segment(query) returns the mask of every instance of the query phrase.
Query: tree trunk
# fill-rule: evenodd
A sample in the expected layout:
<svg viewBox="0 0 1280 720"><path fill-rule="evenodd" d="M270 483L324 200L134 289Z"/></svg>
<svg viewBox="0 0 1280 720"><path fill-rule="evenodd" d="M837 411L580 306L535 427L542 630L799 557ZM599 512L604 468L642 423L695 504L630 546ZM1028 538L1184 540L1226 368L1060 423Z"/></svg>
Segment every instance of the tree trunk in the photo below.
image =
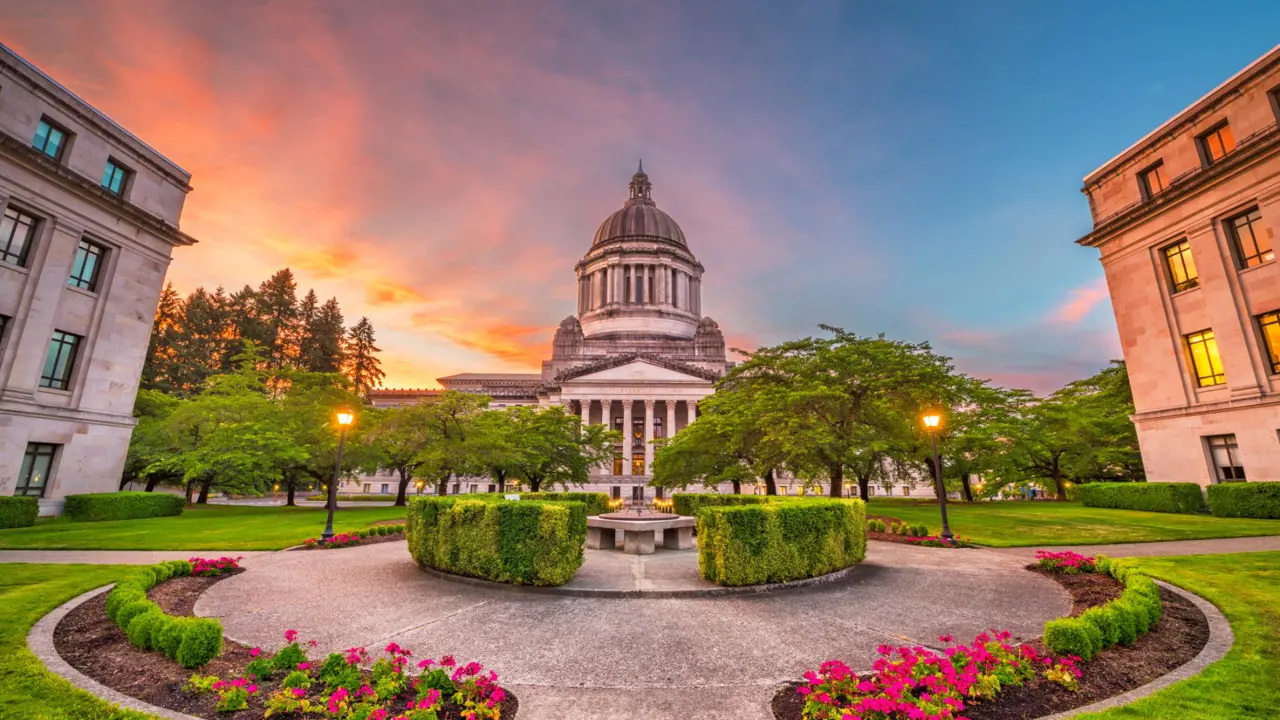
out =
<svg viewBox="0 0 1280 720"><path fill-rule="evenodd" d="M295 492L297 483L295 478L289 476L286 480L286 505L291 507L296 505L295 500Z"/></svg>
<svg viewBox="0 0 1280 720"><path fill-rule="evenodd" d="M858 477L859 497L865 502L869 501L869 489L870 477L869 475L865 477Z"/></svg>
<svg viewBox="0 0 1280 720"><path fill-rule="evenodd" d="M1060 472L1055 472L1053 477L1056 488L1056 496L1059 501L1066 501L1067 499L1064 483L1064 478L1062 477Z"/></svg>
<svg viewBox="0 0 1280 720"><path fill-rule="evenodd" d="M537 478L529 478L528 481L531 492L535 493L540 491L541 479Z"/></svg>
<svg viewBox="0 0 1280 720"><path fill-rule="evenodd" d="M964 472L961 476L962 495L965 501L969 502L973 502L974 500L970 482L969 474Z"/></svg>
<svg viewBox="0 0 1280 720"><path fill-rule="evenodd" d="M122 475L121 479L118 485L118 491L123 491L126 485L132 482L134 478L130 477L126 475Z"/></svg>
<svg viewBox="0 0 1280 720"><path fill-rule="evenodd" d="M193 492L196 482L195 480L188 480L186 484L186 504L189 505L193 504L192 496Z"/></svg>
<svg viewBox="0 0 1280 720"><path fill-rule="evenodd" d="M777 495L777 488L774 471L771 467L765 474L766 495L774 496Z"/></svg>
<svg viewBox="0 0 1280 720"><path fill-rule="evenodd" d="M735 479L731 481L733 490L733 494L737 495L741 495L741 480Z"/></svg>
<svg viewBox="0 0 1280 720"><path fill-rule="evenodd" d="M404 507L407 503L406 495L408 486L411 479L409 472L406 468L399 469L400 479L396 499L393 506L398 507Z"/></svg>
<svg viewBox="0 0 1280 720"><path fill-rule="evenodd" d="M161 476L157 474L150 476L148 476L145 488L145 492L153 492L161 480Z"/></svg>
<svg viewBox="0 0 1280 720"><path fill-rule="evenodd" d="M497 472L495 477L498 493L505 493L506 473L501 471Z"/></svg>
<svg viewBox="0 0 1280 720"><path fill-rule="evenodd" d="M436 491L438 496L443 496L447 495L448 487L448 477L447 475L436 483Z"/></svg>
<svg viewBox="0 0 1280 720"><path fill-rule="evenodd" d="M212 478L202 481L199 495L196 501L196 504L207 504L209 494L212 483Z"/></svg>
<svg viewBox="0 0 1280 720"><path fill-rule="evenodd" d="M843 494L843 464L834 464L829 468L830 478L830 489L829 496L833 498L840 498Z"/></svg>

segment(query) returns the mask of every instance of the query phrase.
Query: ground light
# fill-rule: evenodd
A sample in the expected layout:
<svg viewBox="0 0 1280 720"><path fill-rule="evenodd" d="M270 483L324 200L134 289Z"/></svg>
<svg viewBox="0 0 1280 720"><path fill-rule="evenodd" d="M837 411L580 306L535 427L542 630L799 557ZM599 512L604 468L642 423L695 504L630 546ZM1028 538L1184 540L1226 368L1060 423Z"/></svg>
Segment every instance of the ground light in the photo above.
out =
<svg viewBox="0 0 1280 720"><path fill-rule="evenodd" d="M322 540L327 541L332 538L334 534L333 525L334 513L336 505L336 488L339 478L346 428L351 425L355 417L349 410L344 410L337 413L337 422L339 426L339 441L337 449L337 456L334 473L328 489L328 510L326 527L321 536Z"/></svg>
<svg viewBox="0 0 1280 720"><path fill-rule="evenodd" d="M949 543L954 539L949 527L947 512L947 497L941 474L941 466L937 443L937 433L940 428L942 418L940 413L934 409L925 412L921 419L923 424L931 439L934 463L935 484L940 506L942 525L941 537Z"/></svg>

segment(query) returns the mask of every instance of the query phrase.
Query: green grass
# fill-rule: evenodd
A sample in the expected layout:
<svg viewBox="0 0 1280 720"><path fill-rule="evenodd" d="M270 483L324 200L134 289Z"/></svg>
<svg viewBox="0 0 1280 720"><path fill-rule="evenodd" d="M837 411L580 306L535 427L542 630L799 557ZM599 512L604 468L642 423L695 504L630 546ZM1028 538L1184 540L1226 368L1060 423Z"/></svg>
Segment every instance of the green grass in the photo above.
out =
<svg viewBox="0 0 1280 720"><path fill-rule="evenodd" d="M39 660L27 649L25 638L36 621L62 603L86 591L118 580L134 569L124 566L48 565L0 564L0 628L0 720L141 720L152 716L117 709L48 672Z"/></svg>
<svg viewBox="0 0 1280 720"><path fill-rule="evenodd" d="M1268 520L1214 517L1210 515L1161 513L1101 508L1087 508L1077 503L1036 501L1032 502L1013 501L966 503L953 501L948 503L949 522L953 533L983 545L1001 547L1083 544L1103 544L1274 535L1280 535L1280 520ZM872 498L867 513L896 517L910 524L925 523L935 535L942 529L937 502Z"/></svg>
<svg viewBox="0 0 1280 720"><path fill-rule="evenodd" d="M187 509L181 516L132 520L74 523L62 519L38 521L34 527L0 530L0 549L131 550L270 550L293 546L310 537L318 537L325 527L326 511L322 508L255 507L247 506L210 505ZM355 530L381 520L405 518L405 508L387 507L366 507L350 509L340 506L335 517L335 532Z"/></svg>
<svg viewBox="0 0 1280 720"><path fill-rule="evenodd" d="M1193 720L1242 720L1280 717L1280 552L1223 555L1142 558L1138 564L1149 574L1190 590L1214 603L1229 619L1236 641L1225 658L1196 675L1143 700L1109 711L1078 716L1077 720Z"/></svg>

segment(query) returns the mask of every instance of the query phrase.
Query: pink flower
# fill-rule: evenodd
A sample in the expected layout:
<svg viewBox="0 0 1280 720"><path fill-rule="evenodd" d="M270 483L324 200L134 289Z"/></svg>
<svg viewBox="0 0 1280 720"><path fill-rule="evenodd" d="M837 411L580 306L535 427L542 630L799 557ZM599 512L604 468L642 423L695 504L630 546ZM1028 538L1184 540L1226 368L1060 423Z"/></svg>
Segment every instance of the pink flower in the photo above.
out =
<svg viewBox="0 0 1280 720"><path fill-rule="evenodd" d="M427 668L436 662L432 659L425 659L416 664L420 668Z"/></svg>
<svg viewBox="0 0 1280 720"><path fill-rule="evenodd" d="M317 641L315 640L310 640L306 643L311 647L317 647Z"/></svg>
<svg viewBox="0 0 1280 720"><path fill-rule="evenodd" d="M457 664L454 656L450 655L445 655L440 659L440 664L447 667L453 667Z"/></svg>
<svg viewBox="0 0 1280 720"><path fill-rule="evenodd" d="M249 694L253 694L258 692L258 686L255 684L249 684L245 689Z"/></svg>
<svg viewBox="0 0 1280 720"><path fill-rule="evenodd" d="M294 643L298 635L298 631L291 629L285 630L284 637L287 643Z"/></svg>
<svg viewBox="0 0 1280 720"><path fill-rule="evenodd" d="M311 663L307 662L302 662L297 664L297 670L302 671L309 670L311 667Z"/></svg>
<svg viewBox="0 0 1280 720"><path fill-rule="evenodd" d="M256 658L260 656L262 651L261 652L261 648L254 647L249 652L250 656Z"/></svg>
<svg viewBox="0 0 1280 720"><path fill-rule="evenodd" d="M306 689L302 688L292 688L291 692L295 698L303 698L306 694Z"/></svg>

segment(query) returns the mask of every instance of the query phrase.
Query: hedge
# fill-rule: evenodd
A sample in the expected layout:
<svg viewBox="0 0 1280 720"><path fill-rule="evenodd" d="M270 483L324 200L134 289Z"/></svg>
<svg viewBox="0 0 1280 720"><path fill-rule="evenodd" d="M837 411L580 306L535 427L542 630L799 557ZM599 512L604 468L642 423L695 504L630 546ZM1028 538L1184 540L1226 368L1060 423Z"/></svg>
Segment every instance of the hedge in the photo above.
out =
<svg viewBox="0 0 1280 720"><path fill-rule="evenodd" d="M1205 509L1203 493L1199 485L1192 483L1143 482L1139 483L1092 483L1079 486L1079 495L1084 506L1137 510L1172 513L1193 513Z"/></svg>
<svg viewBox="0 0 1280 720"><path fill-rule="evenodd" d="M672 496L673 510L676 514L683 516L696 516L699 508L714 506L732 506L766 504L771 502L771 496L755 495L744 495L701 493L677 493Z"/></svg>
<svg viewBox="0 0 1280 720"><path fill-rule="evenodd" d="M1088 610L1078 617L1067 617L1051 620L1044 625L1043 642L1053 653L1061 655L1077 655L1086 661L1102 650L1115 644L1130 645L1139 637L1146 634L1160 620L1162 609L1158 586L1152 579L1134 570L1128 564L1099 555L1096 564L1098 572L1108 574L1123 583L1125 588L1120 597L1102 606Z"/></svg>
<svg viewBox="0 0 1280 720"><path fill-rule="evenodd" d="M135 519L179 515L183 511L185 500L181 496L160 492L121 492L66 495L64 513L71 521L88 522Z"/></svg>
<svg viewBox="0 0 1280 720"><path fill-rule="evenodd" d="M1232 482L1210 485L1207 489L1209 507L1214 516L1274 519L1280 519L1280 482Z"/></svg>
<svg viewBox="0 0 1280 720"><path fill-rule="evenodd" d="M167 615L156 603L148 599L146 593L152 587L173 577L189 575L192 569L190 562L179 560L148 566L116 584L106 597L106 615L125 632L131 644L143 649L160 651L186 668L199 668L221 654L223 641L222 626L217 619Z"/></svg>
<svg viewBox="0 0 1280 720"><path fill-rule="evenodd" d="M824 575L856 564L864 559L866 548L866 527L865 504L859 500L832 500L823 501L752 503L741 505L706 505L697 510L697 529L699 537L699 570L703 578L721 585L736 586L782 582Z"/></svg>
<svg viewBox="0 0 1280 720"><path fill-rule="evenodd" d="M587 516L595 516L609 512L610 497L605 493L601 492L525 492L519 494L521 501L528 500L533 500L559 502L582 502L585 506ZM501 493L497 497L504 497Z"/></svg>
<svg viewBox="0 0 1280 720"><path fill-rule="evenodd" d="M28 527L33 526L40 510L37 498L30 496L0 496L0 529Z"/></svg>
<svg viewBox="0 0 1280 720"><path fill-rule="evenodd" d="M522 501L481 500L460 496L413 498L409 503L406 532L410 553L419 565L451 573L507 583L533 585L560 585L569 581L583 562L583 551L586 535L586 507L582 502Z"/></svg>

